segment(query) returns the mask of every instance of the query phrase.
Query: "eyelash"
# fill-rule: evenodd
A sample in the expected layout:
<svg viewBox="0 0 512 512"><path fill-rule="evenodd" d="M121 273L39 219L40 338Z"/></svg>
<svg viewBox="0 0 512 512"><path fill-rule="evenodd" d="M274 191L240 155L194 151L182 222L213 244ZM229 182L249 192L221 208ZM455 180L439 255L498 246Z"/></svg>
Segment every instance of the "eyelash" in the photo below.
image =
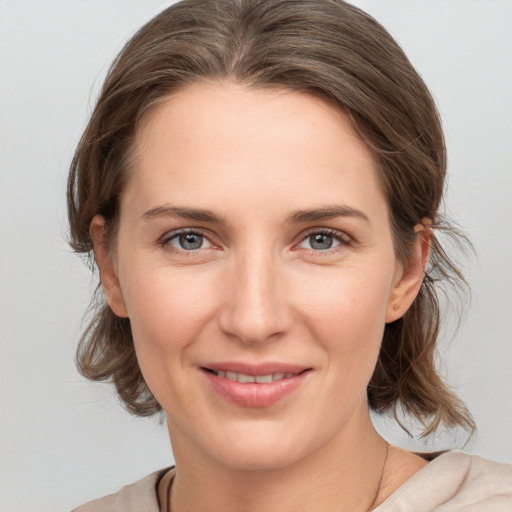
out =
<svg viewBox="0 0 512 512"><path fill-rule="evenodd" d="M217 246L210 239L205 231L199 228L184 228L172 232L164 237L159 243L163 248L172 252L181 254L187 256L192 256L196 255L201 251L207 250ZM178 238L183 235L188 235L186 234L191 234L198 235L202 237L208 241L212 246L205 249L200 249L188 250L180 249L175 247L170 244L171 241Z"/></svg>
<svg viewBox="0 0 512 512"><path fill-rule="evenodd" d="M201 251L203 251L218 247L218 245L213 243L205 230L198 228L184 228L172 232L164 237L159 243L163 248L172 252L182 254L188 256L192 256L196 255ZM326 235L331 236L340 244L334 247L322 250L304 248L310 253L318 256L331 254L339 251L346 247L352 246L354 242L353 238L344 232L327 228L312 228L302 235L298 243L294 244L294 247L304 242L313 235ZM198 235L205 238L212 247L201 249L186 250L176 248L169 243L180 236L190 234Z"/></svg>
<svg viewBox="0 0 512 512"><path fill-rule="evenodd" d="M309 252L319 256L327 255L335 253L347 247L352 246L354 242L353 238L344 232L328 228L312 228L306 232L306 234L302 235L299 244L304 242L313 235L325 235L332 236L335 241L339 242L339 245L335 246L335 247L322 250L307 249Z"/></svg>

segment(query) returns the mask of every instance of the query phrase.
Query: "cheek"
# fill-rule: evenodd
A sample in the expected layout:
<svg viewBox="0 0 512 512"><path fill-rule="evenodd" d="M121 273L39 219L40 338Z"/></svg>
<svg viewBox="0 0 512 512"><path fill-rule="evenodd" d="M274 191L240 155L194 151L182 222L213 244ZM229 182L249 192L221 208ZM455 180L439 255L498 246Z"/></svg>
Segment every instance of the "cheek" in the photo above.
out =
<svg viewBox="0 0 512 512"><path fill-rule="evenodd" d="M132 328L134 340L138 354L142 357L142 351L154 352L166 352L181 349L192 343L211 316L212 303L211 298L214 294L214 286L212 281L197 275L192 276L185 272L166 267L137 272L134 268L123 282L123 292Z"/></svg>
<svg viewBox="0 0 512 512"><path fill-rule="evenodd" d="M391 288L391 278L387 273L379 272L367 268L334 270L328 275L312 280L312 285L306 285L300 295L304 299L299 307L314 337L325 345L332 358L342 358L353 363L372 361L377 357L382 339L389 296Z"/></svg>
<svg viewBox="0 0 512 512"><path fill-rule="evenodd" d="M163 267L139 273L131 266L130 277L123 282L124 286L125 301L130 320L135 348L140 369L149 388L165 410L180 410L187 406L190 396L183 387L188 380L184 377L193 367L194 343L205 329L213 316L211 297L215 295L208 281L203 279L199 287L196 280L182 272ZM169 394L170 388L176 391Z"/></svg>

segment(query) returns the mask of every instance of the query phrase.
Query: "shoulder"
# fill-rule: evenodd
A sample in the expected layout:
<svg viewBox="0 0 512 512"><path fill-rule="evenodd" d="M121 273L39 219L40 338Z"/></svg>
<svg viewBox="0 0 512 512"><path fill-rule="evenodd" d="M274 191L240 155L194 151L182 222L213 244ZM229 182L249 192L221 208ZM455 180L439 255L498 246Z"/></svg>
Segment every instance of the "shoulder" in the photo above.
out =
<svg viewBox="0 0 512 512"><path fill-rule="evenodd" d="M431 465L431 471L441 475L449 472L453 474L460 487L461 491L467 488L486 490L490 493L495 492L507 492L512 498L512 465L493 461L484 458L476 455L470 455L457 451L452 451L441 455L430 463L426 468Z"/></svg>
<svg viewBox="0 0 512 512"><path fill-rule="evenodd" d="M156 471L137 481L120 489L117 493L106 496L89 502L76 508L71 512L138 512L143 509L146 512L159 512L159 507L156 490L158 483L163 476L170 468Z"/></svg>
<svg viewBox="0 0 512 512"><path fill-rule="evenodd" d="M474 455L470 455L457 451L452 451L443 454L436 458L408 480L377 508L373 512L393 512L413 510L417 512L429 512L435 510L441 512L500 512L506 510L512 510L512 465L495 462Z"/></svg>
<svg viewBox="0 0 512 512"><path fill-rule="evenodd" d="M454 507L457 506L454 510L473 510L477 511L482 510L497 511L512 510L512 465L491 461L475 455L471 456L460 453L458 454L467 458L468 469L464 477L459 490L452 500Z"/></svg>

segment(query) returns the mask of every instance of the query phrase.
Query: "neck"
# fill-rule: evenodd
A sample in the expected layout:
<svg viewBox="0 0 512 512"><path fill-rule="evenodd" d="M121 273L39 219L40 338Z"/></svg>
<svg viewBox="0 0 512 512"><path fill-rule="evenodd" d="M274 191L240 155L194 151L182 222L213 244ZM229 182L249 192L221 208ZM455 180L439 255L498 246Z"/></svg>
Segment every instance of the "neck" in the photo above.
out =
<svg viewBox="0 0 512 512"><path fill-rule="evenodd" d="M308 455L285 466L247 470L231 467L201 453L185 436L177 435L170 429L177 470L172 489L172 512L208 510L212 512L254 512L264 510L268 512L288 512L303 510L323 512L340 511L365 512L376 506L387 450L387 443L376 433L366 409L366 415L348 425L334 438Z"/></svg>

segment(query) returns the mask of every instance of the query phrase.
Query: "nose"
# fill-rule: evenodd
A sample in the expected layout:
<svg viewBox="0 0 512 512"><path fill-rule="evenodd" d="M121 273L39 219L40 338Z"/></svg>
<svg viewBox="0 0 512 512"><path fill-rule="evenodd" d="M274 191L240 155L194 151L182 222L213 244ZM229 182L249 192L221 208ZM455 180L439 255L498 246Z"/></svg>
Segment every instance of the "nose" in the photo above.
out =
<svg viewBox="0 0 512 512"><path fill-rule="evenodd" d="M292 316L286 291L280 269L280 265L271 256L259 253L240 257L236 263L223 291L224 299L222 309L219 313L219 325L222 331L230 337L234 337L247 344L264 342L281 337L286 333L292 324Z"/></svg>

